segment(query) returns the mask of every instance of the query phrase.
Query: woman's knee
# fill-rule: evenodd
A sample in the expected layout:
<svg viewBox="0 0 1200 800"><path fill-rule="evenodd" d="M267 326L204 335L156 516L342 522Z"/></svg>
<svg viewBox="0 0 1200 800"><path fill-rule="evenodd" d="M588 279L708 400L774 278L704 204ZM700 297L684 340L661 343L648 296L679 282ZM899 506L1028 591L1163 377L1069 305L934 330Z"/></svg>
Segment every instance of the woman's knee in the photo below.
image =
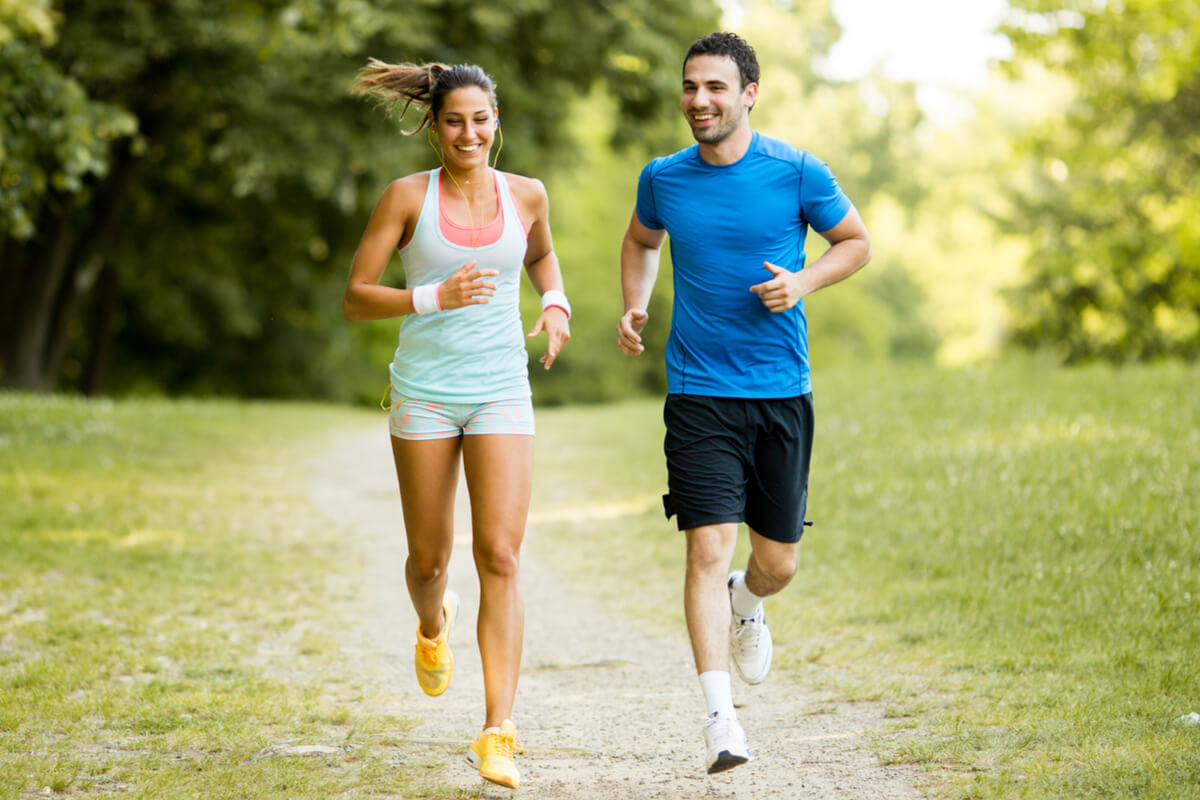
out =
<svg viewBox="0 0 1200 800"><path fill-rule="evenodd" d="M514 544L506 537L498 540L476 541L473 548L477 569L490 575L500 577L516 577L519 569L519 544Z"/></svg>
<svg viewBox="0 0 1200 800"><path fill-rule="evenodd" d="M444 558L439 554L435 555L419 555L410 553L406 562L406 569L411 579L426 585L435 583L444 577L448 564L448 559Z"/></svg>

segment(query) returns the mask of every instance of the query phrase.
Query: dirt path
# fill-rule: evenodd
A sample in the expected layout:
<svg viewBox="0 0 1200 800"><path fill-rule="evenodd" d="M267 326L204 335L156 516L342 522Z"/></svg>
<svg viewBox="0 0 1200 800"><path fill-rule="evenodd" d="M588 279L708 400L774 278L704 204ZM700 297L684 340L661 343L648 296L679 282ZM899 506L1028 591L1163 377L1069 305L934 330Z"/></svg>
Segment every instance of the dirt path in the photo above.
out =
<svg viewBox="0 0 1200 800"><path fill-rule="evenodd" d="M914 800L923 796L909 783L915 774L905 768L880 766L861 734L882 724L882 709L870 704L834 704L777 674L756 688L735 681L735 699L756 760L715 777L703 773L702 700L684 630L668 638L650 634L612 616L562 581L539 557L536 525L528 531L522 562L522 582L526 604L525 649L515 717L526 751L518 760L523 779L518 795L546 800L735 798L739 800ZM452 689L439 699L423 695L411 674L412 637L416 622L403 583L404 542L399 503L385 434L380 429L347 433L314 468L312 495L319 506L351 524L362 538L364 572L360 599L365 606L362 630L346 630L344 651L354 654L361 667L381 681L392 681L400 713L423 720L410 735L428 745L433 756L427 769L451 786L477 791L483 782L461 760L466 747L482 720L483 692L474 628L479 596L470 551L465 491L460 491L455 552L450 566L450 583L463 599L462 614L450 637L457 659ZM487 785L484 797L508 797L512 792ZM819 706L833 713L812 713Z"/></svg>

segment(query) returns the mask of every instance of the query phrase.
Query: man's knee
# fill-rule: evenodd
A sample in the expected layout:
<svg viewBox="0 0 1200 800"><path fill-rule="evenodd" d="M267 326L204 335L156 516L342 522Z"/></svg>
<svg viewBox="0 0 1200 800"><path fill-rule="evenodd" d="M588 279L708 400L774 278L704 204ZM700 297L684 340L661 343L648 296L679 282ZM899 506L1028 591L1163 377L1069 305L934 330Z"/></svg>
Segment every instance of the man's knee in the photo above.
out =
<svg viewBox="0 0 1200 800"><path fill-rule="evenodd" d="M760 568L766 578L775 583L785 584L790 581L795 574L798 566L798 560L795 553L781 555L774 555L768 560L759 560Z"/></svg>
<svg viewBox="0 0 1200 800"><path fill-rule="evenodd" d="M769 587L758 588L770 588L772 592L780 590L790 582L798 568L798 546L760 540L753 549L751 557L751 573L757 573L757 577L768 583Z"/></svg>
<svg viewBox="0 0 1200 800"><path fill-rule="evenodd" d="M722 525L694 529L687 532L687 560L689 569L703 571L728 569L736 541L736 526L726 526Z"/></svg>

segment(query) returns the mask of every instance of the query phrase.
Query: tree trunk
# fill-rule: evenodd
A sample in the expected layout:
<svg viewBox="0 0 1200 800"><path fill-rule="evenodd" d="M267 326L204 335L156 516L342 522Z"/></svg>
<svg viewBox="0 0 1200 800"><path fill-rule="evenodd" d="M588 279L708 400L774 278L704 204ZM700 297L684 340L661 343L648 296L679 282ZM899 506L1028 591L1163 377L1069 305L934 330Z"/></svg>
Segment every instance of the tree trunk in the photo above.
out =
<svg viewBox="0 0 1200 800"><path fill-rule="evenodd" d="M116 154L114 167L96 190L84 214L75 214L75 195L64 196L61 201L47 204L47 224L38 227L51 233L31 240L22 248L30 255L13 325L14 331L6 343L4 384L16 388L43 391L54 388L81 302L91 288L92 281L99 266L97 251L114 237L138 171L139 162L126 146ZM81 272L81 266L86 263L90 266Z"/></svg>
<svg viewBox="0 0 1200 800"><path fill-rule="evenodd" d="M8 387L37 391L46 391L48 380L44 361L50 326L54 316L54 305L67 269L72 239L71 231L75 198L68 195L47 204L47 216L51 217L51 223L43 228L47 233L28 242L23 249L30 249L32 257L26 264L25 288L17 299L18 305L14 334L11 338L5 360L6 370L4 381Z"/></svg>
<svg viewBox="0 0 1200 800"><path fill-rule="evenodd" d="M100 393L107 382L113 347L113 323L119 292L119 279L115 269L110 265L105 265L100 274L94 296L94 306L90 328L89 351L81 382L81 390L85 395L92 396Z"/></svg>
<svg viewBox="0 0 1200 800"><path fill-rule="evenodd" d="M16 320L19 308L19 299L23 294L24 264L24 252L16 238L5 238L0 253L0 285L3 289L0 293L0 375L7 371L7 357L16 334Z"/></svg>
<svg viewBox="0 0 1200 800"><path fill-rule="evenodd" d="M82 269L77 268L78 261L72 260L62 281L59 293L55 302L53 320L48 329L47 342L43 368L48 387L52 388L56 386L78 312L83 300L92 288L104 263L99 255L93 255Z"/></svg>
<svg viewBox="0 0 1200 800"><path fill-rule="evenodd" d="M98 187L88 208L90 218L70 257L72 279L64 282L56 303L54 319L47 338L45 361L45 373L51 386L56 382L69 341L69 337L82 300L93 287L99 270L105 266L102 253L105 247L114 240L141 162L134 158L126 144L113 153L114 163L108 175Z"/></svg>

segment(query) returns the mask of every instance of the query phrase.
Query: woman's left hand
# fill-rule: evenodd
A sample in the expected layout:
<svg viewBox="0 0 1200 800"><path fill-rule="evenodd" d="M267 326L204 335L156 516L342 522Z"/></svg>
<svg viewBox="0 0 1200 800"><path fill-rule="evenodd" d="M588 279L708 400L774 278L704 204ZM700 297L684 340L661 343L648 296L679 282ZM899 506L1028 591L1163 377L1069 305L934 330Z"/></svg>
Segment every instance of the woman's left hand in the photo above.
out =
<svg viewBox="0 0 1200 800"><path fill-rule="evenodd" d="M547 334L549 339L548 350L539 360L548 371L570 336L570 332L567 314L562 308L551 306L544 310L531 331L528 335L532 339L544 330Z"/></svg>

